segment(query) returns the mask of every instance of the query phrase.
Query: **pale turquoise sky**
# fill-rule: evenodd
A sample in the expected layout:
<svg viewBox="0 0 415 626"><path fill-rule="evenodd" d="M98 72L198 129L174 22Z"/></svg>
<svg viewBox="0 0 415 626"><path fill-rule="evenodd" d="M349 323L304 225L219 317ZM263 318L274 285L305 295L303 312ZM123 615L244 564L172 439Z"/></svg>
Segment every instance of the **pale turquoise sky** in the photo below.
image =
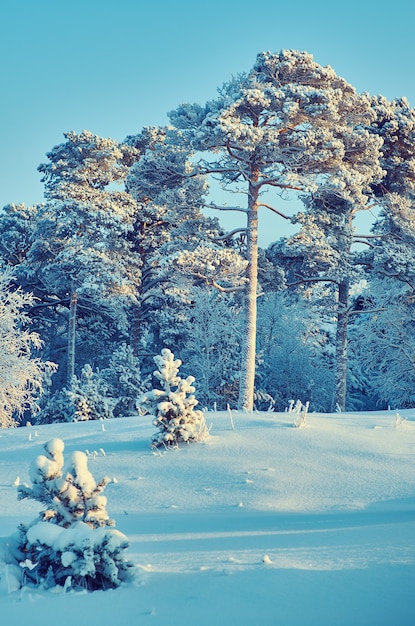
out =
<svg viewBox="0 0 415 626"><path fill-rule="evenodd" d="M139 132L143 126L167 123L166 113L182 102L203 102L216 96L216 88L236 73L249 70L258 52L286 48L308 50L320 64L330 65L360 91L383 94L390 99L406 95L415 107L415 51L414 44L415 6L412 0L389 2L351 0L347 3L305 0L295 2L212 0L205 2L182 0L141 1L137 0L3 0L0 9L0 207L10 202L31 204L42 200L43 190L37 168L51 148L64 140L63 131L87 129L97 134L121 140L127 135Z"/></svg>

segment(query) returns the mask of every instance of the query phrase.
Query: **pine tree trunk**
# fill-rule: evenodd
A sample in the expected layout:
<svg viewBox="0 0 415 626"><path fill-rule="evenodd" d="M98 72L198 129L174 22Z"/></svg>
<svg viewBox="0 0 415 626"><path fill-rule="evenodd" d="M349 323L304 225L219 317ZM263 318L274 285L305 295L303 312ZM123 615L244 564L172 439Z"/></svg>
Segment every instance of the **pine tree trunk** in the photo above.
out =
<svg viewBox="0 0 415 626"><path fill-rule="evenodd" d="M256 341L257 311L258 251L258 188L255 184L258 178L255 174L249 188L249 199L247 219L247 258L248 262L247 273L247 282L244 293L245 333L242 341L241 352L241 363L238 408L249 412L253 410L255 371Z"/></svg>
<svg viewBox="0 0 415 626"><path fill-rule="evenodd" d="M349 316L349 280L344 280L339 283L338 294L337 326L336 333L335 362L335 390L332 409L335 411L344 411L346 407L347 375L348 357L348 342L347 335Z"/></svg>
<svg viewBox="0 0 415 626"><path fill-rule="evenodd" d="M78 298L75 290L71 292L70 304L68 326L68 349L67 372L67 385L69 389L72 384L72 380L75 373L75 342L76 328L77 306L77 302Z"/></svg>
<svg viewBox="0 0 415 626"><path fill-rule="evenodd" d="M138 357L139 353L139 346L141 330L141 303L136 303L133 308L132 313L131 332L130 343L134 356Z"/></svg>

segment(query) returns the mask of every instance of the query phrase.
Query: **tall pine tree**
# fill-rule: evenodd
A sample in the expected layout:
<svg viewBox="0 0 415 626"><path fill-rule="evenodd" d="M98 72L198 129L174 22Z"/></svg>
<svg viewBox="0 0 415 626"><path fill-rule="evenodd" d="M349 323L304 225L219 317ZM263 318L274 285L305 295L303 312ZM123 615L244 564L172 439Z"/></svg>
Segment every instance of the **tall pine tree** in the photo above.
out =
<svg viewBox="0 0 415 626"><path fill-rule="evenodd" d="M258 211L262 207L281 214L263 195L268 191L283 192L290 189L306 192L314 191L323 184L335 188L342 185L345 177L356 186L363 176L358 166L352 165L356 148L360 150L366 145L365 156L368 160L364 167L377 167L378 143L362 126L372 119L368 98L359 95L344 79L338 77L330 67L321 67L309 53L285 50L275 54L267 52L259 55L251 71L246 75L239 75L221 88L218 98L203 105L182 105L170 115L172 123L183 132L194 152L206 154L205 159L196 166L195 170L216 176L226 190L246 195L246 206L214 206L226 210L233 208L246 215L246 239L247 279L245 291L245 336L242 349L239 408L252 411L254 393L258 256Z"/></svg>
<svg viewBox="0 0 415 626"><path fill-rule="evenodd" d="M69 386L75 372L76 354L76 332L78 312L80 308L91 311L103 309L106 315L119 323L125 322L125 313L130 300L135 297L140 278L139 259L133 252L126 236L131 231L136 207L131 196L117 187L126 177L137 152L133 147L122 145L113 140L101 138L87 131L80 133L70 132L65 134L66 142L57 146L48 154L49 162L41 165L38 170L43 174L46 202L39 210L36 228L27 258L28 268L43 285L46 292L67 311L67 372L66 381Z"/></svg>

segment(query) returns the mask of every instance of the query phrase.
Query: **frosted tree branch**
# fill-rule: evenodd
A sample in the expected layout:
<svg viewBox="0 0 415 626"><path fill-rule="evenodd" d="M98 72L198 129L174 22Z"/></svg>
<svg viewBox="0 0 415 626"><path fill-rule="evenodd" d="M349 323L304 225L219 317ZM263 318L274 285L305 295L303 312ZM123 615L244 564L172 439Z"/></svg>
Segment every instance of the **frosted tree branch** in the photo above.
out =
<svg viewBox="0 0 415 626"><path fill-rule="evenodd" d="M215 238L215 241L224 241L230 238L239 233L245 233L245 235L248 231L248 229L244 227L240 227L242 228L236 228L231 231L228 233L219 237Z"/></svg>
<svg viewBox="0 0 415 626"><path fill-rule="evenodd" d="M205 204L204 207L221 211L238 211L246 214L248 212L247 209L240 207L234 207L236 206L231 207L219 206L214 203L208 203L210 204Z"/></svg>
<svg viewBox="0 0 415 626"><path fill-rule="evenodd" d="M297 281L291 283L287 283L287 287L292 287L303 284L307 283L322 282L328 282L336 284L339 284L339 281L332 278L324 277L316 278L318 277L314 278L302 278Z"/></svg>
<svg viewBox="0 0 415 626"><path fill-rule="evenodd" d="M386 311L387 309L383 307L381 307L381 308L361 310L351 310L348 312L350 316L351 315L370 314L372 314Z"/></svg>
<svg viewBox="0 0 415 626"><path fill-rule="evenodd" d="M212 278L208 277L198 272L193 275L198 278L204 281L207 286L213 287L219 291L223 293L231 293L244 290L244 286L227 287L223 287Z"/></svg>

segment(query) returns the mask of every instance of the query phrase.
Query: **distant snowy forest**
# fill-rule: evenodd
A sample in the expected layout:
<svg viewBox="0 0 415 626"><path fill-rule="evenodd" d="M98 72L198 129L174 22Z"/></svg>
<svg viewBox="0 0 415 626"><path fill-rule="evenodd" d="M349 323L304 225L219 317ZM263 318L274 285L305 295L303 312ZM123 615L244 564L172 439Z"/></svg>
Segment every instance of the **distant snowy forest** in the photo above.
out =
<svg viewBox="0 0 415 626"><path fill-rule="evenodd" d="M330 67L321 67L309 53L288 50L259 54L250 72L233 76L206 104L183 104L170 113L168 127L147 127L120 142L85 131L64 133L64 142L52 148L39 170L44 186L44 203L31 206L10 203L0 211L0 425L95 419L129 415L136 412L137 399L153 388L154 357L167 348L182 361L182 374L194 377L199 408L283 411L292 399L310 403L310 410L326 412L414 407L415 403L415 111L404 98L391 101L380 95L360 94ZM266 250L258 246L258 214L273 212L276 239ZM235 212L235 228L227 233L213 213ZM355 222L364 211L374 216L366 233ZM279 232L284 219L296 226L295 234L281 238ZM285 200L297 196L302 208L292 216Z"/></svg>

